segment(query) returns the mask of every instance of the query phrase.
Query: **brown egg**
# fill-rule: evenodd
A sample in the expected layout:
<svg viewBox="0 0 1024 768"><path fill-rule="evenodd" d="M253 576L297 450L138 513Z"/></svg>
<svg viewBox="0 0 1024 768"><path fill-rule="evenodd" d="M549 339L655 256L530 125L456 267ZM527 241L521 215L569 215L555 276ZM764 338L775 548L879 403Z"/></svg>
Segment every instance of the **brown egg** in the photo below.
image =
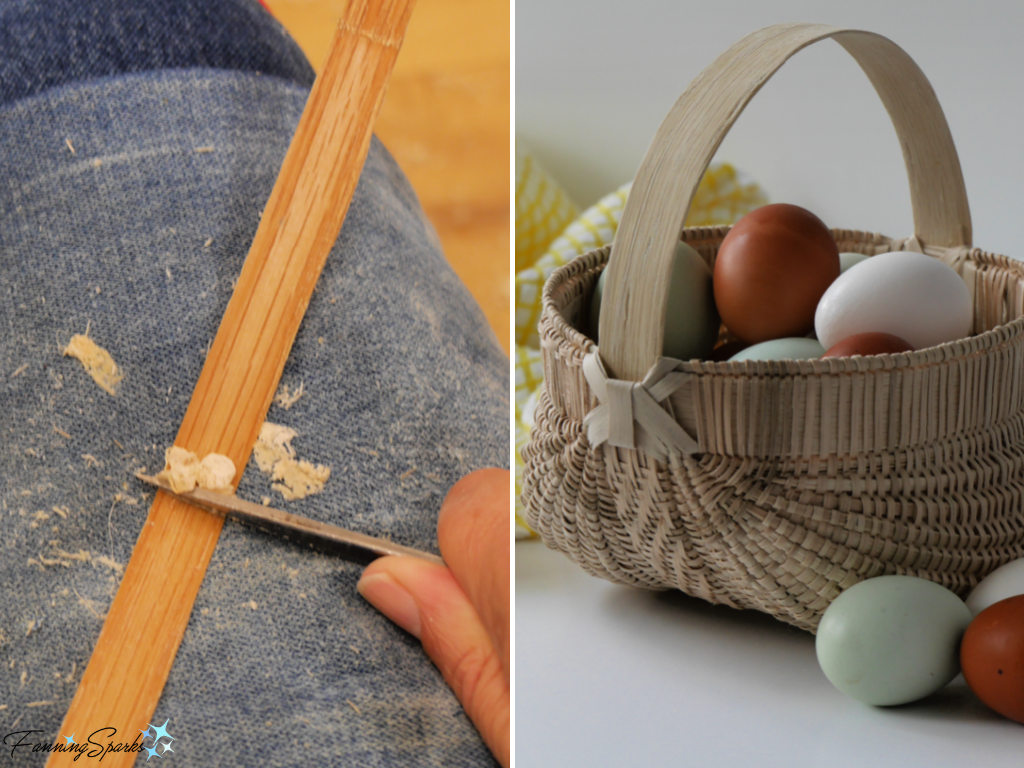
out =
<svg viewBox="0 0 1024 768"><path fill-rule="evenodd" d="M966 681L975 694L990 708L1016 722L1024 723L1024 595L1018 595L993 604L976 616L968 627L961 642L960 655L962 671Z"/></svg>
<svg viewBox="0 0 1024 768"><path fill-rule="evenodd" d="M847 337L839 341L826 351L822 358L835 357L845 357L857 355L864 356L883 354L893 354L903 352L913 351L913 347L903 339L895 335L878 332L865 332Z"/></svg>
<svg viewBox="0 0 1024 768"><path fill-rule="evenodd" d="M713 276L715 301L723 322L734 335L752 344L777 338L806 336L813 329L815 312L819 299L840 273L838 248L825 224L814 214L797 206L786 204L772 204L754 210L734 225L722 242L716 259Z"/></svg>

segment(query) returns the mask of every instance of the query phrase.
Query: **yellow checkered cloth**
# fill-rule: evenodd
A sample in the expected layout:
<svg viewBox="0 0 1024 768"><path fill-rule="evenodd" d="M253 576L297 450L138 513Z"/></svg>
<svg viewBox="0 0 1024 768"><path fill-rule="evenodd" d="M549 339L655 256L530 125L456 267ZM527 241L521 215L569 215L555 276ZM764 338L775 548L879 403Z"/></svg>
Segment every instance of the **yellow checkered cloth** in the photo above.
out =
<svg viewBox="0 0 1024 768"><path fill-rule="evenodd" d="M534 263L547 249L550 244L578 214L578 209L561 187L551 179L528 150L517 142L516 147L515 227L516 261L516 273Z"/></svg>
<svg viewBox="0 0 1024 768"><path fill-rule="evenodd" d="M519 199L520 191L554 189L554 182L521 184L519 159L517 154L516 206L517 214L517 258L515 288L515 346L516 444L515 467L516 499L515 520L517 538L533 535L524 519L520 500L522 468L521 450L528 440L530 423L523 420L523 407L539 386L543 377L537 329L543 285L552 272L578 256L612 243L630 187L628 183L601 199L568 225L537 260L520 266L519 209L529 210L535 219L542 219L541 209L547 204ZM766 195L757 184L744 178L730 165L722 163L710 167L699 185L686 221L686 226L708 226L734 223L750 211L767 203ZM522 252L533 251L539 235L533 234ZM523 164L530 173L542 173L537 164ZM548 194L548 200L561 201L567 199Z"/></svg>

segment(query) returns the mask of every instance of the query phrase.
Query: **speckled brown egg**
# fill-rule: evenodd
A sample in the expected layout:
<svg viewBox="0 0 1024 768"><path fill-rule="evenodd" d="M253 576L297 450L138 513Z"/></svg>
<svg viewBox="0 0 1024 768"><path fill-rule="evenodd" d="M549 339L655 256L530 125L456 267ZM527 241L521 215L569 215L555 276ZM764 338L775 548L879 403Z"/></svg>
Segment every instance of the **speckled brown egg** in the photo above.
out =
<svg viewBox="0 0 1024 768"><path fill-rule="evenodd" d="M1017 595L993 604L977 615L969 625L961 642L960 653L962 672L967 683L977 696L990 708L1016 722L1024 723L1024 595Z"/></svg>
<svg viewBox="0 0 1024 768"><path fill-rule="evenodd" d="M815 311L820 297L841 272L838 248L825 224L810 211L791 204L772 204L754 210L734 225L721 244L714 267L714 296L721 319L734 335L752 344L777 338L806 336L814 327Z"/></svg>

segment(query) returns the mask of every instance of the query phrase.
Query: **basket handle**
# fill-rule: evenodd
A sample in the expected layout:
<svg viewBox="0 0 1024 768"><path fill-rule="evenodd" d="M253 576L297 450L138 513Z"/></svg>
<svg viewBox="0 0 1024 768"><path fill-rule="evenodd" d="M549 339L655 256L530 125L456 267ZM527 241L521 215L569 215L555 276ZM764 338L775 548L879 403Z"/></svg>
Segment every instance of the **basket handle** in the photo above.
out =
<svg viewBox="0 0 1024 768"><path fill-rule="evenodd" d="M856 59L871 81L891 117L902 148L909 181L915 233L925 244L944 247L971 246L971 221L965 186L952 137L935 93L921 70L905 51L886 38L874 33L815 24L791 23L767 27L748 35L722 54L689 85L660 126L637 172L612 246L599 329L600 354L611 377L639 382L661 356L672 255L698 184L722 140L751 98L786 60L807 45L832 37Z"/></svg>

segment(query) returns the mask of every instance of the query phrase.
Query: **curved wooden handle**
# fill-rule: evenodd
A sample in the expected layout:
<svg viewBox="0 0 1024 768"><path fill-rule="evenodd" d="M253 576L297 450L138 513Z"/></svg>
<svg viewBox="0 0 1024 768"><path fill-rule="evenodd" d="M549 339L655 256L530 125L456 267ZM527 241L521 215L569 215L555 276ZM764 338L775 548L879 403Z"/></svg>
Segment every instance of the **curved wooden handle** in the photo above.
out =
<svg viewBox="0 0 1024 768"><path fill-rule="evenodd" d="M696 189L720 143L751 98L783 63L799 50L822 39L833 38L853 56L870 79L890 115L902 146L910 187L915 233L926 244L946 247L971 245L971 218L962 173L950 131L933 89L914 61L892 41L873 33L814 24L790 23L768 27L748 35L720 56L687 87L659 128L641 164L626 203L611 251L599 329L601 356L610 376L639 382L661 355L672 255Z"/></svg>

